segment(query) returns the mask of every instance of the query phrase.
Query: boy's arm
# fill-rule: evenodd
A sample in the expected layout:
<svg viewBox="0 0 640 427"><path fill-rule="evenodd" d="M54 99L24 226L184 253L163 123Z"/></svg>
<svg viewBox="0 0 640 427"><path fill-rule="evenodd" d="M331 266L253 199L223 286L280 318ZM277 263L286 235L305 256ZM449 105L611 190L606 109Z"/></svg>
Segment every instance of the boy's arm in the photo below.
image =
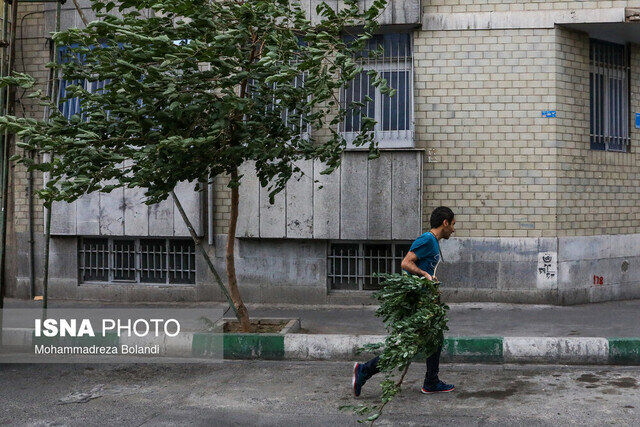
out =
<svg viewBox="0 0 640 427"><path fill-rule="evenodd" d="M418 267L416 263L418 259L417 255L413 252L409 251L404 258L401 264L401 268L411 274L423 277L425 277L429 280L433 280L432 276Z"/></svg>

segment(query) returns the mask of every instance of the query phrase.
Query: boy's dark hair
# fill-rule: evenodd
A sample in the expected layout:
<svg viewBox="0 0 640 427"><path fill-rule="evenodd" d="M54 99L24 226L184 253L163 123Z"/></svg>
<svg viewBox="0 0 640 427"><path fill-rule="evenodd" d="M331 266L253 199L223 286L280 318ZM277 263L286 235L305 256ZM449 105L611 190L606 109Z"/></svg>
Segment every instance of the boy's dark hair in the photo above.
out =
<svg viewBox="0 0 640 427"><path fill-rule="evenodd" d="M444 206L442 206L435 209L432 213L430 219L430 224L432 228L437 228L441 226L445 219L451 223L454 219L454 215L453 211L449 208Z"/></svg>

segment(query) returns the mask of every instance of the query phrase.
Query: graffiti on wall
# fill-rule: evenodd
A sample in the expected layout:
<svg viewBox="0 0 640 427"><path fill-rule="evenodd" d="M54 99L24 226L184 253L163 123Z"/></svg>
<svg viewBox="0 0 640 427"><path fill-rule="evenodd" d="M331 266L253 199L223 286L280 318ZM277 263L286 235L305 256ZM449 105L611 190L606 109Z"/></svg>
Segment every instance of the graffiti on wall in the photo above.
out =
<svg viewBox="0 0 640 427"><path fill-rule="evenodd" d="M542 252L538 254L537 281L538 288L551 288L557 286L557 252Z"/></svg>

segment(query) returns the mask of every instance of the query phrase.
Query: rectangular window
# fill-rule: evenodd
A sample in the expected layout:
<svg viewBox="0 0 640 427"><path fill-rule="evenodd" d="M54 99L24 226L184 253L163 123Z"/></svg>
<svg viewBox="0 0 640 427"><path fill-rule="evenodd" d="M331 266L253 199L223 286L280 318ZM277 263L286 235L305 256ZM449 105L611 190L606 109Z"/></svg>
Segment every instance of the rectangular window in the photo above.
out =
<svg viewBox="0 0 640 427"><path fill-rule="evenodd" d="M81 282L119 282L142 283L191 284L195 283L195 246L193 240L183 239L116 239L94 238L80 238L78 244L78 257L79 277Z"/></svg>
<svg viewBox="0 0 640 427"><path fill-rule="evenodd" d="M352 82L341 90L341 103L344 109L356 102L366 105L349 112L341 126L341 132L350 145L361 128L362 117L374 118L377 123L374 130L376 140L381 148L413 148L413 78L412 33L391 33L377 35L370 39L367 47L358 56L358 61L363 67L364 71L355 77ZM383 93L371 84L372 79L367 73L373 69L386 81L388 86L397 91L393 97ZM383 55L375 57L369 53L381 47L383 48Z"/></svg>
<svg viewBox="0 0 640 427"><path fill-rule="evenodd" d="M629 132L629 54L627 46L593 39L590 42L590 148L595 150L618 151L627 152L630 143Z"/></svg>
<svg viewBox="0 0 640 427"><path fill-rule="evenodd" d="M105 90L110 81L109 79L102 81L91 81L86 79L80 80L79 79L73 80L60 79L60 82L57 94L57 100L58 108L65 118L69 120L74 115L80 115L82 120L86 120L86 118L82 113L82 99L79 97L68 98L68 86L73 85L80 86L89 93L99 93ZM58 49L58 60L62 63L67 63L71 61L75 61L80 64L86 63L83 55L72 53L70 49L78 47L77 43L69 46L60 46Z"/></svg>
<svg viewBox="0 0 640 427"><path fill-rule="evenodd" d="M401 273L401 264L402 260L410 248L410 244L402 243L331 243L329 247L328 260L328 279L330 288L336 290L374 290L379 289L380 279L372 276L376 273Z"/></svg>
<svg viewBox="0 0 640 427"><path fill-rule="evenodd" d="M300 111L296 108L291 109L281 107L282 100L276 98L276 92L279 88L276 82L266 85L261 88L255 80L250 80L249 84L251 97L257 101L265 102L260 97L265 95L271 98L267 98L267 104L264 108L265 118L267 115L271 116L275 113L283 123L287 127L295 134L300 135L302 139L310 137L310 125L306 120L306 114ZM304 89L308 73L305 72L295 77L291 83L293 87Z"/></svg>

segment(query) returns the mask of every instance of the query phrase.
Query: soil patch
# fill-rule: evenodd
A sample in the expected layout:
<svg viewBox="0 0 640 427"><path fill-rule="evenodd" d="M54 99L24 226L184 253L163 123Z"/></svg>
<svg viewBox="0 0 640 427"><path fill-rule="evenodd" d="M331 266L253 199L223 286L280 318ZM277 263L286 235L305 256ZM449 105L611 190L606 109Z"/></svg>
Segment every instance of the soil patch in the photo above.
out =
<svg viewBox="0 0 640 427"><path fill-rule="evenodd" d="M252 329L251 333L279 333L286 325L288 321L283 321L275 323L273 322L263 322L259 320L251 321ZM242 333L239 321L226 321L224 327L224 333Z"/></svg>

